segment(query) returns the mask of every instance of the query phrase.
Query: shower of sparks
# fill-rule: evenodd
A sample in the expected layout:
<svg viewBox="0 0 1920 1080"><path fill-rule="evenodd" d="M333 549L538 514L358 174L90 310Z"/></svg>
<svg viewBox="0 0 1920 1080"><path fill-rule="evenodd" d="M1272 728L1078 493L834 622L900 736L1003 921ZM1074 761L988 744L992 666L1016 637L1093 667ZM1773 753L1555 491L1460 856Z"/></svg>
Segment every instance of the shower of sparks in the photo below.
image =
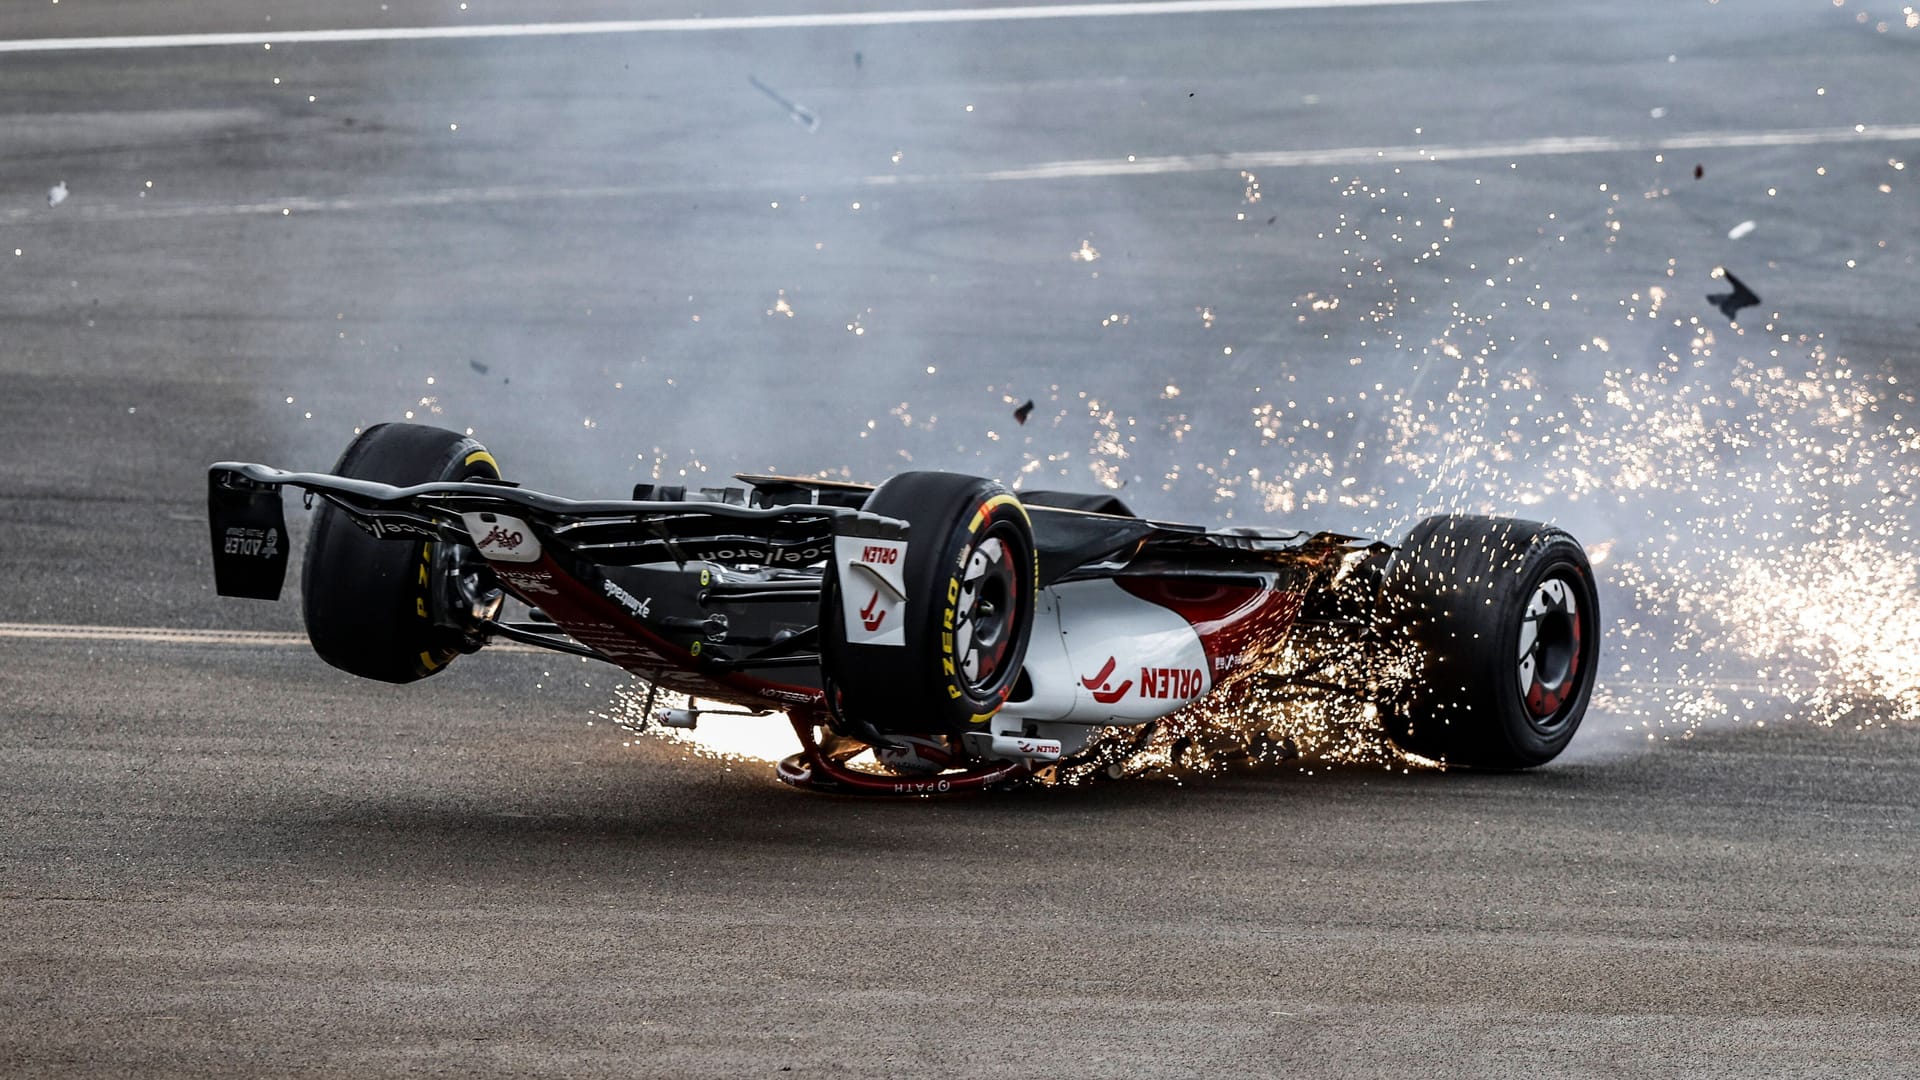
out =
<svg viewBox="0 0 1920 1080"><path fill-rule="evenodd" d="M801 748L785 716L777 713L765 715L727 715L740 712L734 705L716 704L717 713L703 714L696 729L669 728L656 722L649 710L684 709L694 704L686 695L664 690L655 690L642 681L616 686L606 711L592 713L593 718L611 723L635 738L660 738L687 747L699 756L738 761L776 762Z"/></svg>
<svg viewBox="0 0 1920 1080"><path fill-rule="evenodd" d="M1662 160L1648 184L1597 184L1534 221L1529 244L1497 257L1463 255L1457 238L1477 233L1473 210L1401 176L1331 178L1337 205L1317 231L1326 282L1293 300L1274 321L1300 337L1297 350L1249 335L1233 353L1199 335L1215 326L1215 308L1198 305L1191 350L1166 372L1189 371L1242 411L1201 415L1170 379L1033 391L1046 422L1021 427L1012 457L995 466L1015 486L1149 487L1149 495L1212 506L1215 520L1324 528L1395 541L1430 513L1491 513L1554 521L1585 542L1600 586L1605 631L1600 678L1585 725L1655 741L1689 738L1705 724L1762 723L1785 716L1827 725L1920 724L1920 624L1906 615L1920 597L1920 559L1911 530L1920 506L1920 407L1886 355L1843 356L1824 328L1799 323L1762 302L1731 327L1706 300L1716 267L1686 251L1654 251L1661 225L1635 216L1664 205L1694 163ZM1306 693L1293 678L1307 643L1292 642L1259 673L1148 729L1108 729L1058 777L1203 773L1253 762L1337 763L1399 770L1432 764L1396 751L1366 693ZM712 732L753 730L766 750L723 749L708 731L668 733L720 752L773 759L795 748L779 718L712 721ZM1319 667L1314 683L1362 690L1408 658L1387 655L1368 670ZM1610 285L1555 290L1571 276L1542 270L1608 259ZM1911 197L1914 170L1892 157L1862 193L1890 186ZM1869 236L1835 259L1864 266L1887 245ZM1250 174L1233 193L1242 209L1260 195ZM998 408L1026 399L990 386ZM1205 442L1190 437L1197 426L1225 434ZM1098 258L1089 239L1073 259ZM899 423L920 427L900 405Z"/></svg>

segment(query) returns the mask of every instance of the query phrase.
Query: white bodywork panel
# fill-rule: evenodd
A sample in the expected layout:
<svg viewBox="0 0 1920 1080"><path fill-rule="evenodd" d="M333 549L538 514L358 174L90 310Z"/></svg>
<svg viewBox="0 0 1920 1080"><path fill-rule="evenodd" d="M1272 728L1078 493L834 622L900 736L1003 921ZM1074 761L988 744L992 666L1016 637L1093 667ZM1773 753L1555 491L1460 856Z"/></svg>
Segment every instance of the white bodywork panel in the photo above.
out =
<svg viewBox="0 0 1920 1080"><path fill-rule="evenodd" d="M1022 720L1077 725L1133 725L1168 715L1207 693L1212 685L1210 666L1199 636L1183 615L1131 595L1108 578L1059 584L1042 590L1036 602L1035 621L1025 663L1033 689L1032 697L1005 705L992 727L1016 732Z"/></svg>
<svg viewBox="0 0 1920 1080"><path fill-rule="evenodd" d="M538 562L542 553L542 547L531 527L519 518L497 513L462 513L462 520L474 542L475 549L485 558L494 562L525 563Z"/></svg>

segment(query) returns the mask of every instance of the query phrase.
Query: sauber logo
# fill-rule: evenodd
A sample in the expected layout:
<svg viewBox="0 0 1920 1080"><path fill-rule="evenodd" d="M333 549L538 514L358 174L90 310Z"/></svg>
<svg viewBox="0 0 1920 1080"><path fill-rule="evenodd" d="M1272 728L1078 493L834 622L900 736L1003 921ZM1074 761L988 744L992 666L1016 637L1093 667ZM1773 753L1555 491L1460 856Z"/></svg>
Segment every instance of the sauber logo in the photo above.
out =
<svg viewBox="0 0 1920 1080"><path fill-rule="evenodd" d="M510 531L496 524L483 539L478 541L476 546L480 549L496 548L509 551L517 550L525 541L524 534L516 530Z"/></svg>
<svg viewBox="0 0 1920 1080"><path fill-rule="evenodd" d="M873 545L866 545L862 551L861 562L878 565L893 565L898 563L901 549L897 547Z"/></svg>
<svg viewBox="0 0 1920 1080"><path fill-rule="evenodd" d="M887 614L885 610L879 609L879 590L876 589L866 606L860 610L861 619L865 630L871 633L879 630Z"/></svg>
<svg viewBox="0 0 1920 1080"><path fill-rule="evenodd" d="M1140 685L1140 696L1147 698L1170 698L1179 699L1196 697L1201 691L1202 670L1196 668L1142 668L1139 673Z"/></svg>
<svg viewBox="0 0 1920 1080"><path fill-rule="evenodd" d="M1113 704L1124 698L1133 686L1132 680L1124 680L1116 688L1109 686L1109 680L1116 670L1117 664L1116 658L1110 657L1098 673L1090 677L1082 677L1081 681L1084 687L1089 690L1094 700L1101 704Z"/></svg>

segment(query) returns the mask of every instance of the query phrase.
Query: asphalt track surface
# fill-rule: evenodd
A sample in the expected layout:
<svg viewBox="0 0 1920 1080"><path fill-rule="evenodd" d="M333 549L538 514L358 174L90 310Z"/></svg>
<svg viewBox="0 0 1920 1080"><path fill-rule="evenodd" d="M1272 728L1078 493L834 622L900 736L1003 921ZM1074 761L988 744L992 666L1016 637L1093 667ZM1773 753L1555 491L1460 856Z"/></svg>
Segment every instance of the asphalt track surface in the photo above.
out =
<svg viewBox="0 0 1920 1080"><path fill-rule="evenodd" d="M1178 381L1193 459L1223 461L1258 349L1327 350L1330 386L1352 341L1292 342L1289 300L1327 286L1336 187L1374 148L1455 147L1418 175L1474 220L1448 257L1492 261L1535 244L1537 212L1646 169L1659 139L1692 138L1656 183L1745 175L1668 223L1694 274L1733 254L1726 228L1749 217L1778 232L1767 286L1846 347L1904 371L1912 368L1915 202L1809 196L1781 209L1766 177L1883 168L1917 141L1858 144L1847 133L1920 122L1920 42L1895 12L1819 3L1490 3L559 38L21 52L0 67L0 621L293 632L299 607L215 599L204 539L203 466L227 457L322 468L358 426L403 414L478 431L519 479L564 494L619 493L637 477L772 467L876 477L908 465L1006 472L1049 449L1010 425L1008 396L1070 413L1077 393L1150 402ZM692 1075L1909 1076L1920 1070L1920 914L1912 874L1920 859L1920 730L1747 724L1645 743L1602 714L1553 766L1516 777L1281 768L1180 783L1156 779L971 800L875 803L798 795L757 765L716 763L588 721L619 674L525 653L478 657L412 689L358 683L275 639L136 641L0 635L0 1073L11 1075ZM248 31L632 17L615 4L478 5L102 4L9 9L0 38ZM1594 258L1554 263L1552 288L1607 297L1642 278L1595 242ZM1223 518L1208 483L1140 484L1130 496L1160 517ZM1857 237L1893 237L1895 255L1873 276L1835 269ZM1263 154L1255 205L1230 154ZM749 75L819 118L811 133ZM1230 333L1242 358L1198 371ZM1092 482L1078 457L1056 483Z"/></svg>

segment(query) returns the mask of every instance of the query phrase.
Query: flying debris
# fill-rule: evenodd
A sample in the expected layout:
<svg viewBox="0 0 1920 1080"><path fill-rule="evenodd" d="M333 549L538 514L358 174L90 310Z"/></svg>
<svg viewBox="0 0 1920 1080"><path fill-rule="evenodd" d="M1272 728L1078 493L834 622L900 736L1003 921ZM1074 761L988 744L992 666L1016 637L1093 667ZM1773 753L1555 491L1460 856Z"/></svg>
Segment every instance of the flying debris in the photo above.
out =
<svg viewBox="0 0 1920 1080"><path fill-rule="evenodd" d="M787 98L754 76L749 75L749 83L787 111L791 119L810 133L816 133L819 127L819 119L811 110Z"/></svg>
<svg viewBox="0 0 1920 1080"><path fill-rule="evenodd" d="M1015 409L1013 415L1017 423L1024 425L1031 414L1035 407L1035 402L1029 399Z"/></svg>
<svg viewBox="0 0 1920 1080"><path fill-rule="evenodd" d="M1736 240L1740 239L1751 233L1758 226L1754 220L1745 220L1733 227L1727 234L1729 239Z"/></svg>
<svg viewBox="0 0 1920 1080"><path fill-rule="evenodd" d="M1696 180L1702 179L1704 175L1704 170L1703 165L1696 164L1693 174Z"/></svg>
<svg viewBox="0 0 1920 1080"><path fill-rule="evenodd" d="M472 369L478 373L484 375L489 372L489 365L475 359L470 359L469 364Z"/></svg>
<svg viewBox="0 0 1920 1080"><path fill-rule="evenodd" d="M1708 294L1706 298L1708 302L1714 304L1730 321L1737 320L1737 312L1744 308L1758 305L1761 301L1760 297L1752 291L1732 273L1722 268L1718 273L1733 287L1731 292L1720 294Z"/></svg>
<svg viewBox="0 0 1920 1080"><path fill-rule="evenodd" d="M65 181L61 180L49 189L47 195L47 200L50 207L57 206L68 197L69 191Z"/></svg>

